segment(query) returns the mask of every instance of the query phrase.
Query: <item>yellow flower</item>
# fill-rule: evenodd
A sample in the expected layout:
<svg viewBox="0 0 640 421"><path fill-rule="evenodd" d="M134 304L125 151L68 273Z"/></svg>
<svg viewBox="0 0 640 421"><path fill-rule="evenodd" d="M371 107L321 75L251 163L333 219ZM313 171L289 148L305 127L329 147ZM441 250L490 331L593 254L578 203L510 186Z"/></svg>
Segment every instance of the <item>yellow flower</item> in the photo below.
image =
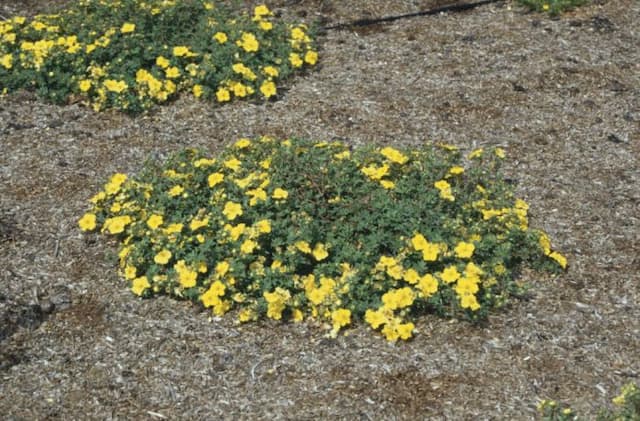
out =
<svg viewBox="0 0 640 421"><path fill-rule="evenodd" d="M544 11L548 11L550 9L550 5L545 3L542 7Z"/></svg>
<svg viewBox="0 0 640 421"><path fill-rule="evenodd" d="M85 79L79 81L78 86L81 92L86 92L91 88L92 84L91 80Z"/></svg>
<svg viewBox="0 0 640 421"><path fill-rule="evenodd" d="M461 277L457 282L454 289L458 295L462 296L466 293L474 294L478 292L479 288L477 279L466 277Z"/></svg>
<svg viewBox="0 0 640 421"><path fill-rule="evenodd" d="M226 42L227 42L228 38L226 34L222 32L217 32L213 37L218 43L223 44Z"/></svg>
<svg viewBox="0 0 640 421"><path fill-rule="evenodd" d="M236 73L242 74L244 78L251 81L254 81L257 77L253 71L242 63L236 63L232 65L232 70Z"/></svg>
<svg viewBox="0 0 640 421"><path fill-rule="evenodd" d="M266 233L270 233L271 231L271 224L269 220L263 219L264 220L257 221L254 226L255 226L259 233L263 234Z"/></svg>
<svg viewBox="0 0 640 421"><path fill-rule="evenodd" d="M172 254L169 250L165 249L164 249L157 253L154 257L154 262L162 265L167 264L172 256Z"/></svg>
<svg viewBox="0 0 640 421"><path fill-rule="evenodd" d="M301 27L294 27L291 31L291 39L298 41L304 41L306 37L306 35L304 31Z"/></svg>
<svg viewBox="0 0 640 421"><path fill-rule="evenodd" d="M191 57L197 55L190 51L188 47L184 46L175 46L172 51L174 56L179 57Z"/></svg>
<svg viewBox="0 0 640 421"><path fill-rule="evenodd" d="M338 330L340 328L346 326L351 323L351 311L347 309L337 309L331 313L331 317L334 329Z"/></svg>
<svg viewBox="0 0 640 421"><path fill-rule="evenodd" d="M545 232L539 232L540 236L539 237L539 244L543 250L544 254L548 256L551 252L551 244L549 239Z"/></svg>
<svg viewBox="0 0 640 421"><path fill-rule="evenodd" d="M458 175L463 173L464 172L464 168L460 166L454 166L450 168L448 172L449 175Z"/></svg>
<svg viewBox="0 0 640 421"><path fill-rule="evenodd" d="M126 90L127 89L127 85L125 81L117 81L112 79L108 79L103 82L104 87L109 91L111 92L120 93Z"/></svg>
<svg viewBox="0 0 640 421"><path fill-rule="evenodd" d="M170 67L165 70L165 73L166 77L170 79L179 77L180 75L180 71L177 67L173 66L175 67Z"/></svg>
<svg viewBox="0 0 640 421"><path fill-rule="evenodd" d="M290 293L288 290L278 287L277 287L274 292L264 292L263 295L268 304L267 315L270 318L277 320L281 319L282 312L285 308L286 304L291 297Z"/></svg>
<svg viewBox="0 0 640 421"><path fill-rule="evenodd" d="M411 240L412 245L416 251L421 251L425 249L427 247L429 243L426 239L422 234L418 233L413 236Z"/></svg>
<svg viewBox="0 0 640 421"><path fill-rule="evenodd" d="M216 163L215 159L212 159L202 158L195 161L194 162L194 167L199 168L203 166L210 166Z"/></svg>
<svg viewBox="0 0 640 421"><path fill-rule="evenodd" d="M336 159L339 160L347 159L351 156L351 152L349 150L345 150L345 151L338 153L332 156Z"/></svg>
<svg viewBox="0 0 640 421"><path fill-rule="evenodd" d="M245 85L239 82L237 82L232 84L231 89L236 97L242 98L246 96L251 93L251 89Z"/></svg>
<svg viewBox="0 0 640 421"><path fill-rule="evenodd" d="M408 287L404 287L399 289L392 289L385 293L382 297L382 301L386 309L392 310L404 308L412 305L415 299L415 295L412 289Z"/></svg>
<svg viewBox="0 0 640 421"><path fill-rule="evenodd" d="M288 192L285 190L280 188L276 188L273 193L272 196L274 199L286 199L288 196Z"/></svg>
<svg viewBox="0 0 640 421"><path fill-rule="evenodd" d="M468 262L464 270L465 275L468 277L479 279L479 276L483 274L483 270L474 263L472 262Z"/></svg>
<svg viewBox="0 0 640 421"><path fill-rule="evenodd" d="M245 254L249 254L252 253L257 246L258 245L255 241L251 240L248 239L243 242L240 248L241 252Z"/></svg>
<svg viewBox="0 0 640 421"><path fill-rule="evenodd" d="M384 176L388 174L389 166L385 164L383 166L379 167L373 164L372 164L367 167L362 168L361 171L371 179L374 180L381 180Z"/></svg>
<svg viewBox="0 0 640 421"><path fill-rule="evenodd" d="M131 216L125 215L124 216L120 216L109 218L105 221L103 227L103 231L107 231L111 234L117 234L122 233L127 225L132 222Z"/></svg>
<svg viewBox="0 0 640 421"><path fill-rule="evenodd" d="M420 278L418 272L411 268L405 271L403 275L403 278L407 283L412 284L416 284Z"/></svg>
<svg viewBox="0 0 640 421"><path fill-rule="evenodd" d="M373 329L377 329L381 325L387 323L388 319L384 312L379 310L374 310L368 309L365 314L365 321L370 324Z"/></svg>
<svg viewBox="0 0 640 421"><path fill-rule="evenodd" d="M472 255L475 249L475 247L473 243L463 242L459 242L455 248L454 250L457 258L470 258Z"/></svg>
<svg viewBox="0 0 640 421"><path fill-rule="evenodd" d="M393 163L404 164L408 161L408 158L399 151L391 147L385 147L379 152L386 158Z"/></svg>
<svg viewBox="0 0 640 421"><path fill-rule="evenodd" d="M241 204L230 201L228 201L225 205L222 213L230 220L234 220L236 217L240 216L244 213L243 212Z"/></svg>
<svg viewBox="0 0 640 421"><path fill-rule="evenodd" d="M438 289L438 284L437 280L432 274L426 274L420 278L418 282L418 288L423 294L427 298L436 293Z"/></svg>
<svg viewBox="0 0 640 421"><path fill-rule="evenodd" d="M311 289L306 291L306 293L307 297L312 304L316 305L320 305L325 299L328 293L326 290L319 288L315 289Z"/></svg>
<svg viewBox="0 0 640 421"><path fill-rule="evenodd" d="M251 206L255 206L259 201L266 201L267 198L266 191L260 188L256 188L258 189L252 189L247 191L246 194L252 197L251 198L249 202L250 207Z"/></svg>
<svg viewBox="0 0 640 421"><path fill-rule="evenodd" d="M317 243L314 248L312 252L312 253L314 257L317 261L321 261L327 258L329 254L324 244L320 243Z"/></svg>
<svg viewBox="0 0 640 421"><path fill-rule="evenodd" d="M164 230L165 233L168 234L180 233L181 232L183 228L183 224L181 223L172 223L165 229Z"/></svg>
<svg viewBox="0 0 640 421"><path fill-rule="evenodd" d="M376 265L376 269L379 270L385 270L398 264L397 260L393 257L385 256L380 256L379 261Z"/></svg>
<svg viewBox="0 0 640 421"><path fill-rule="evenodd" d="M221 281L216 281L211 284L209 288L200 298L205 308L206 308L222 304L221 303L220 297L224 296L226 287Z"/></svg>
<svg viewBox="0 0 640 421"><path fill-rule="evenodd" d="M401 340L407 340L412 337L412 333L415 328L414 324L410 322L409 323L399 324L396 329Z"/></svg>
<svg viewBox="0 0 640 421"><path fill-rule="evenodd" d="M142 276L142 277L135 278L132 283L132 290L136 295L141 296L144 292L147 289L151 286L146 276Z"/></svg>
<svg viewBox="0 0 640 421"><path fill-rule="evenodd" d="M170 61L164 57L162 56L158 56L156 59L156 65L164 69L165 69L170 66Z"/></svg>
<svg viewBox="0 0 640 421"><path fill-rule="evenodd" d="M504 149L500 148L496 148L494 151L494 153L498 158L503 159L504 159L506 155Z"/></svg>
<svg viewBox="0 0 640 421"><path fill-rule="evenodd" d="M0 60L0 65L6 69L10 69L13 65L13 56L10 54L4 54Z"/></svg>
<svg viewBox="0 0 640 421"><path fill-rule="evenodd" d="M474 311L478 310L480 308L480 304L478 303L476 298L475 295L469 292L465 292L463 295L459 296L460 300L460 304L462 308L468 308Z"/></svg>
<svg viewBox="0 0 640 421"><path fill-rule="evenodd" d="M446 180L439 180L434 183L434 185L440 192L440 197L446 200L452 201L456 200L452 193L451 186Z"/></svg>
<svg viewBox="0 0 640 421"><path fill-rule="evenodd" d="M301 67L303 65L303 61L298 53L290 53L289 58L289 60L292 66L295 68Z"/></svg>
<svg viewBox="0 0 640 421"><path fill-rule="evenodd" d="M556 261L560 266L562 269L566 269L567 263L567 259L561 254L556 251L554 251L549 254L549 257Z"/></svg>
<svg viewBox="0 0 640 421"><path fill-rule="evenodd" d="M224 178L224 174L217 172L213 173L208 176L208 184L210 188L214 187L218 184L222 182Z"/></svg>
<svg viewBox="0 0 640 421"><path fill-rule="evenodd" d="M252 143L250 139L244 138L240 138L242 139L238 139L234 145L235 148L240 149L244 149L248 148L251 144Z"/></svg>
<svg viewBox="0 0 640 421"><path fill-rule="evenodd" d="M258 24L261 30L268 31L272 29L273 28L273 24L270 22L265 20L261 20Z"/></svg>
<svg viewBox="0 0 640 421"><path fill-rule="evenodd" d="M314 65L317 63L318 58L318 54L316 51L310 50L305 53L304 60L307 64Z"/></svg>
<svg viewBox="0 0 640 421"><path fill-rule="evenodd" d="M190 223L190 228L193 232L202 227L203 227L207 226L209 222L209 219L205 217L206 218L200 219L196 217L195 216Z"/></svg>
<svg viewBox="0 0 640 421"><path fill-rule="evenodd" d="M125 266L124 275L127 280L131 280L137 277L137 268L133 266L129 265Z"/></svg>
<svg viewBox="0 0 640 421"><path fill-rule="evenodd" d="M184 260L180 260L174 265L174 269L178 275L178 279L180 284L183 288L191 288L195 286L198 274L197 272L189 268L186 264Z"/></svg>
<svg viewBox="0 0 640 421"><path fill-rule="evenodd" d="M222 277L228 273L230 266L228 262L226 261L221 261L223 262L219 262L216 264L215 271L217 276Z"/></svg>
<svg viewBox="0 0 640 421"><path fill-rule="evenodd" d="M225 167L226 167L234 171L236 171L240 168L242 164L241 161L235 158L231 158L223 162Z"/></svg>
<svg viewBox="0 0 640 421"><path fill-rule="evenodd" d="M468 155L468 159L476 159L481 157L482 156L484 151L483 148L479 148L474 150Z"/></svg>
<svg viewBox="0 0 640 421"><path fill-rule="evenodd" d="M92 213L86 213L78 222L80 229L84 231L91 231L95 229L96 227L96 215Z"/></svg>
<svg viewBox="0 0 640 421"><path fill-rule="evenodd" d="M412 237L411 242L412 245L416 251L422 251L424 261L435 261L437 260L440 249L439 245L434 243L430 243L425 237L418 233Z"/></svg>
<svg viewBox="0 0 640 421"><path fill-rule="evenodd" d="M184 192L184 188L182 186L178 185L176 185L169 190L168 193L170 197L174 197L179 195L183 193Z"/></svg>
<svg viewBox="0 0 640 421"><path fill-rule="evenodd" d="M265 75L272 77L276 77L280 74L279 73L278 69L272 66L265 66L262 70Z"/></svg>
<svg viewBox="0 0 640 421"><path fill-rule="evenodd" d="M241 36L241 39L236 42L237 45L242 48L247 52L257 52L259 48L259 43L255 36L251 33L243 32Z"/></svg>
<svg viewBox="0 0 640 421"><path fill-rule="evenodd" d="M302 311L298 309L293 309L292 312L291 317L294 322L300 322L304 320L304 315Z"/></svg>
<svg viewBox="0 0 640 421"><path fill-rule="evenodd" d="M380 183L384 189L394 189L395 187L395 183L391 181L387 180L381 180Z"/></svg>
<svg viewBox="0 0 640 421"><path fill-rule="evenodd" d="M161 215L153 214L147 221L147 226L152 229L156 229L163 224L163 216Z"/></svg>
<svg viewBox="0 0 640 421"><path fill-rule="evenodd" d="M126 174L116 173L111 178L105 186L105 190L106 194L110 195L114 194L119 191L121 185L125 182L127 178Z"/></svg>
<svg viewBox="0 0 640 421"><path fill-rule="evenodd" d="M265 81L261 84L260 89L261 93L263 94L265 98L269 98L272 96L276 95L277 92L275 83L272 81Z"/></svg>
<svg viewBox="0 0 640 421"><path fill-rule="evenodd" d="M304 241L298 241L293 245L300 251L304 253L310 254L313 252L312 251L308 242Z"/></svg>
<svg viewBox="0 0 640 421"><path fill-rule="evenodd" d="M260 17L267 16L271 14L271 12L266 5L262 4L257 6L256 6L254 10L254 16L256 17Z"/></svg>
<svg viewBox="0 0 640 421"><path fill-rule="evenodd" d="M246 308L241 310L239 314L238 319L241 323L244 323L249 321L254 320L258 317L254 310L249 308Z"/></svg>
<svg viewBox="0 0 640 421"><path fill-rule="evenodd" d="M392 266L391 266L386 269L386 273L392 278L396 280L402 279L403 275L403 267L400 265L394 265Z"/></svg>
<svg viewBox="0 0 640 421"><path fill-rule="evenodd" d="M456 280L460 278L460 274L455 266L449 266L441 273L440 277L443 281L449 284L456 281Z"/></svg>
<svg viewBox="0 0 640 421"><path fill-rule="evenodd" d="M233 241L237 241L240 236L245 232L246 228L246 224L242 223L235 226L230 226L232 225L226 224L224 227L225 229L229 234Z"/></svg>
<svg viewBox="0 0 640 421"><path fill-rule="evenodd" d="M96 204L106 198L106 194L104 191L100 191L100 192L93 196L90 200L90 202Z"/></svg>
<svg viewBox="0 0 640 421"><path fill-rule="evenodd" d="M136 25L132 23L124 23L120 29L121 33L127 33L134 32L135 30Z"/></svg>

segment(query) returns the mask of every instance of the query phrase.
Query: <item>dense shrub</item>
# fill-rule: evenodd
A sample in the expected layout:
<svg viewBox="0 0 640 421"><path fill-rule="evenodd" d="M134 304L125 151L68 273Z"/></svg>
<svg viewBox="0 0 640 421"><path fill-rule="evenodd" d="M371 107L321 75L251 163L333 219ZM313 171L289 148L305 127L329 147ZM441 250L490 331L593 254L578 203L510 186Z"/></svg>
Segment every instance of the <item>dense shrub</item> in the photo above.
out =
<svg viewBox="0 0 640 421"><path fill-rule="evenodd" d="M181 91L190 92L196 97L225 103L235 98L258 97L268 99L277 95L278 84L294 72L316 64L318 58L309 29L304 25L289 25L278 22L266 6L257 6L251 15L234 13L212 1L192 0L175 1L163 0L79 0L58 14L37 16L30 20L19 16L0 23L0 92L7 93L22 88L34 90L42 97L54 102L89 101L95 110L113 107L130 112L137 112L172 99Z"/></svg>
<svg viewBox="0 0 640 421"><path fill-rule="evenodd" d="M309 317L331 324L333 335L356 319L363 319L392 341L412 337L414 317L425 312L477 320L524 288L516 280L519 268L525 263L536 269L556 271L566 267L566 258L552 249L545 233L528 227L527 203L514 197L512 187L502 179L499 169L504 153L501 149L473 151L463 164L461 152L447 145L406 152L391 148L352 150L344 144L295 140L277 141L266 137L257 140L241 139L214 159L190 148L173 156L164 165L148 164L136 178L116 173L92 200L93 207L80 221L81 229L112 235L122 243L119 253L121 272L136 295L147 296L163 293L198 301L220 316L237 307L240 321L255 320L262 316L299 321Z"/></svg>

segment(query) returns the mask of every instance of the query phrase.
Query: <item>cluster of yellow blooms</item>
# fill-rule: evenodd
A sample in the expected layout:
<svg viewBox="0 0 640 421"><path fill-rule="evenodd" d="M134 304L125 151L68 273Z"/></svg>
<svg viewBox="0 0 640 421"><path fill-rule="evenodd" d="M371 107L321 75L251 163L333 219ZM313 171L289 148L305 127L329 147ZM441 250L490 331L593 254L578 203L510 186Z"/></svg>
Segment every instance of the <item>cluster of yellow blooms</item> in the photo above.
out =
<svg viewBox="0 0 640 421"><path fill-rule="evenodd" d="M455 297L457 308L473 313L481 309L484 298L506 273L506 267L499 261L486 262L475 256L483 241L482 232L463 227L453 242L416 230L401 239L401 245L392 253L384 253L368 264L349 260L331 236L310 237L294 227L296 219L309 222L310 216L297 208L300 190L278 178L274 160L283 159L277 154L314 152L323 153L335 165L350 168L354 177L374 181L373 187L390 195L396 189L377 184L383 181L401 183L402 176L422 166L412 164L420 154L406 154L388 146L364 157L353 156L348 147L338 142L301 145L292 140L278 141L264 136L258 140L240 139L217 159L208 158L196 151L188 150L162 171L163 178L150 181L130 180L123 174L114 174L103 189L91 199L94 208L79 220L80 229L118 235L123 244L119 253L121 272L135 294L144 295L162 292L198 300L217 315L223 315L235 306L241 308L238 317L241 322L255 320L262 315L275 320L286 318L299 322L307 318L327 321L333 335L352 323L352 316L362 317L373 329L378 329L390 341L410 339L415 329L414 323L406 320L416 303L427 303L443 294ZM518 199L513 207L501 209L499 213L482 216L491 202L487 193L483 203L467 203L461 207L476 212L479 220L509 229L526 230L526 204ZM566 258L551 249L548 237L542 233L539 237L539 246L542 253L565 268ZM368 296L379 296L378 306L363 308L357 303L363 287L369 290ZM461 177L463 167L451 166L444 170L444 178ZM326 207L348 206L343 198L327 197ZM447 206L452 200L442 196L442 190L435 186L430 194ZM387 168L381 177L379 168ZM298 199L290 203L292 194Z"/></svg>
<svg viewBox="0 0 640 421"><path fill-rule="evenodd" d="M213 14L216 9L214 3L203 1L201 5L204 14L212 14L208 22L208 32L198 35L211 40L205 47L198 40L198 49L188 45L146 45L145 57L155 50L159 53L152 62L137 57L138 67L119 56L149 37L144 31L149 29L135 23L136 17L130 16L131 21L124 21L103 31L86 32L77 27L78 34L61 33L66 18L78 12L70 9L66 14L36 16L30 23L23 16L0 22L0 86L4 79L25 72L46 72L49 79L68 76L59 75L52 62L65 61L74 67L69 85L71 89L64 96L74 93L89 99L93 108L97 111L113 105L122 109L147 108L153 104L166 102L180 91L189 91L197 98L211 98L220 103L252 96L259 92L266 100L277 95L277 80L306 65L314 66L319 58L305 24L291 25L284 35L281 30L275 30L271 11L264 5L256 6L251 17L220 23ZM136 13L149 15L159 20L169 9L177 7L175 2L154 0L147 2L138 2ZM118 13L123 2L105 2L101 0L84 0L79 5L88 7L94 3ZM229 66L236 77L230 77Z"/></svg>

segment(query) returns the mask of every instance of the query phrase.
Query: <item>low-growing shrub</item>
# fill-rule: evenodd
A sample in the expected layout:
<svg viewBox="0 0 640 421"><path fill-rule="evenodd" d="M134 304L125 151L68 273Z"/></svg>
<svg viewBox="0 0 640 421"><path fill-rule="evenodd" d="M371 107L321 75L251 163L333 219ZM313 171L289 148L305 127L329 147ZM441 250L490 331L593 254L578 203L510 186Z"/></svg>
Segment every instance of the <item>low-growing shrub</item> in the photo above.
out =
<svg viewBox="0 0 640 421"><path fill-rule="evenodd" d="M616 407L614 411L606 409L600 410L595 419L598 421L640 421L640 389L635 383L631 382L622 387L619 395L612 400ZM542 400L538 405L538 409L544 421L570 421L582 419L570 407L560 404L553 400Z"/></svg>
<svg viewBox="0 0 640 421"><path fill-rule="evenodd" d="M556 16L563 12L571 10L585 4L590 0L517 0L522 4L532 10L539 12L544 12L549 14L552 16Z"/></svg>
<svg viewBox="0 0 640 421"><path fill-rule="evenodd" d="M318 57L309 28L303 24L291 25L279 22L265 5L256 6L252 14L232 12L213 1L195 0L77 0L59 14L39 15L32 19L18 16L0 23L0 92L5 94L23 88L34 90L42 97L54 102L89 101L96 111L111 107L135 113L172 99L181 91L191 92L195 97L225 103L235 98L261 97L267 100L277 94L279 81L286 78L296 71L316 64Z"/></svg>
<svg viewBox="0 0 640 421"><path fill-rule="evenodd" d="M91 201L94 207L79 220L80 229L112 235L120 241L119 259L121 272L135 294L146 297L162 293L197 301L221 316L236 306L240 322L261 318L302 320L308 318L328 323L333 333L361 318L391 341L410 338L415 328L412 319L425 312L477 321L525 287L517 281L518 270L524 263L538 270L558 271L566 267L566 258L552 249L548 238L542 231L529 228L526 202L514 197L513 187L502 178L499 168L505 153L501 148L471 151L466 162L455 147L443 145L405 152L390 147L353 149L341 143L313 142L293 139L280 141L265 137L255 140L241 139L214 158L191 148L174 155L163 165L150 163L133 179L117 173Z"/></svg>

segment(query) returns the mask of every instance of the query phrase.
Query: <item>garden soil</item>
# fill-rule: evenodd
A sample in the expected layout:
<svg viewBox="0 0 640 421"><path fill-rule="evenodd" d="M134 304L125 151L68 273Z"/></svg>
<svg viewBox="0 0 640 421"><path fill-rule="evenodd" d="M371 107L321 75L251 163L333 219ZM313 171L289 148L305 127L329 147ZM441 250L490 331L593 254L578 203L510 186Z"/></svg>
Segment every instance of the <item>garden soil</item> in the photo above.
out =
<svg viewBox="0 0 640 421"><path fill-rule="evenodd" d="M604 0L554 18L528 11L512 2L498 2L460 13L448 13L322 33L318 69L287 81L274 102L237 101L220 107L185 97L136 118L112 111L96 113L80 102L61 107L47 104L25 91L0 99L0 415L8 420L75 419L535 419L538 400L552 397L591 418L627 383L640 381L640 1ZM520 196L530 204L531 226L547 231L555 247L570 259L567 273L554 277L523 271L521 281L531 284L531 293L493 314L480 326L425 315L419 319L414 340L393 344L361 324L332 340L322 326L309 323L291 324L266 321L238 326L231 315L219 319L191 303L164 297L142 300L133 295L116 273L115 244L100 236L80 234L76 221L89 207L88 201L114 172L137 173L146 159L159 159L184 147L204 148L213 154L237 138L262 135L344 141L355 146L365 144L410 146L443 141L467 151L484 146L501 146L507 151L506 172ZM420 0L280 1L267 2L286 19L333 24L356 19L415 12L443 4ZM0 15L36 14L65 2L0 0Z"/></svg>

